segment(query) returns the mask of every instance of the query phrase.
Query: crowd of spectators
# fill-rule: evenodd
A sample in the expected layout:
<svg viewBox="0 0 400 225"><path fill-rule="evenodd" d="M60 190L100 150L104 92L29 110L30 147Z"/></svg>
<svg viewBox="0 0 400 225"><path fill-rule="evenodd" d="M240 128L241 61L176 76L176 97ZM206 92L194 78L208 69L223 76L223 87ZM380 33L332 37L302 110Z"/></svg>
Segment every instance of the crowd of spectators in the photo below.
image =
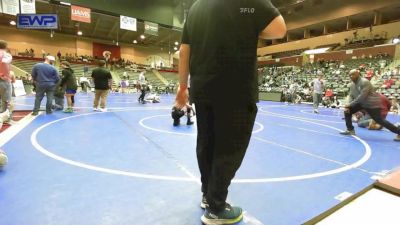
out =
<svg viewBox="0 0 400 225"><path fill-rule="evenodd" d="M317 59L317 63L310 63L300 67L289 66L283 67L275 67L275 66L259 68L260 81L258 90L266 92L282 92L282 101L291 103L312 102L312 91L311 82L320 73L324 74L325 88L322 101L322 105L329 107L339 107L346 97L348 93L348 85L350 81L348 74L350 70L355 68L360 70L362 75L371 81L376 90L391 99L396 99L400 98L400 79L399 68L387 69L387 67L392 61L386 53L380 53L374 56L362 57L356 59L345 61Z"/></svg>

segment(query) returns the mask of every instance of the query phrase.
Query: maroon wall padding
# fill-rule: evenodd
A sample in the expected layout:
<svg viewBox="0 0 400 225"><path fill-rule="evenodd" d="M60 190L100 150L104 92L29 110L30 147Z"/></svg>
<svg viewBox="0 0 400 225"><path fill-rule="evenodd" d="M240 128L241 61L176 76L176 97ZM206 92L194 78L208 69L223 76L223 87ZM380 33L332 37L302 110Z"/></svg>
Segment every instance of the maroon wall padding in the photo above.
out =
<svg viewBox="0 0 400 225"><path fill-rule="evenodd" d="M121 51L120 46L110 45L98 43L93 43L93 57L96 57L103 58L103 52L105 51L109 51L113 54L111 54L111 59L113 58L117 58L117 59L121 58Z"/></svg>

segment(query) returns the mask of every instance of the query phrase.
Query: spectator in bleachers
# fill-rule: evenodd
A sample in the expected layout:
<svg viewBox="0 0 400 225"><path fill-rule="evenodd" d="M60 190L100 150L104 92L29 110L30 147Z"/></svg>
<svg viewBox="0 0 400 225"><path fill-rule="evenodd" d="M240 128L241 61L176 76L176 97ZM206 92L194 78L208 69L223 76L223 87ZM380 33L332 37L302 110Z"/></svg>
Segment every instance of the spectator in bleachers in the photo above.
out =
<svg viewBox="0 0 400 225"><path fill-rule="evenodd" d="M30 57L34 57L34 50L31 48L30 47L29 54L30 52Z"/></svg>
<svg viewBox="0 0 400 225"><path fill-rule="evenodd" d="M346 135L355 135L354 127L351 119L353 114L361 110L365 110L371 117L375 122L379 124L393 132L397 134L394 140L396 141L400 141L400 129L382 117L381 111L382 107L382 103L381 96L377 93L376 93L371 84L367 79L360 77L360 70L350 70L350 77L352 81L350 87L350 103L345 106L345 117L347 130L339 134Z"/></svg>
<svg viewBox="0 0 400 225"><path fill-rule="evenodd" d="M390 111L397 115L399 111L400 107L400 106L396 98L392 97L391 102L391 106Z"/></svg>
<svg viewBox="0 0 400 225"><path fill-rule="evenodd" d="M10 72L12 58L11 54L7 51L8 44L5 40L0 40L0 89L1 105L0 112L5 112L11 103L12 93L12 87L11 82L12 78Z"/></svg>
<svg viewBox="0 0 400 225"><path fill-rule="evenodd" d="M58 50L57 55L58 60L61 61L61 57L62 55L60 50Z"/></svg>
<svg viewBox="0 0 400 225"><path fill-rule="evenodd" d="M35 103L32 115L38 115L39 110L41 102L45 93L47 98L46 109L47 114L52 114L52 103L53 101L55 88L60 78L56 69L53 65L55 61L55 57L50 55L45 57L44 63L39 63L35 65L32 70L32 79L34 83L36 90Z"/></svg>
<svg viewBox="0 0 400 225"><path fill-rule="evenodd" d="M376 74L371 77L370 82L371 84L374 88L375 89L379 88L380 77L379 74L376 73Z"/></svg>
<svg viewBox="0 0 400 225"><path fill-rule="evenodd" d="M385 80L382 86L382 88L388 89L392 87L391 86L394 84L394 80L392 75L387 79Z"/></svg>
<svg viewBox="0 0 400 225"><path fill-rule="evenodd" d="M374 75L374 74L373 70L369 69L371 70L367 70L366 75L366 79L371 80L371 79Z"/></svg>

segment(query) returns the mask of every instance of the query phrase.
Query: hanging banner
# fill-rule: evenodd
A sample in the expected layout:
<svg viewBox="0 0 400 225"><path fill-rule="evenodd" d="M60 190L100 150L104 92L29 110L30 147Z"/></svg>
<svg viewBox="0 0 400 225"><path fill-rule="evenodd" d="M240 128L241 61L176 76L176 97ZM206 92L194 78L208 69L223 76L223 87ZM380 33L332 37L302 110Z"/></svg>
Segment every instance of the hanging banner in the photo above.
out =
<svg viewBox="0 0 400 225"><path fill-rule="evenodd" d="M158 36L158 24L150 22L145 21L144 24L145 32L143 33L151 35Z"/></svg>
<svg viewBox="0 0 400 225"><path fill-rule="evenodd" d="M123 29L133 31L137 31L137 22L136 18L134 18L120 15L120 28Z"/></svg>
<svg viewBox="0 0 400 225"><path fill-rule="evenodd" d="M35 4L35 0L20 0L21 8L21 14L35 14L36 12Z"/></svg>
<svg viewBox="0 0 400 225"><path fill-rule="evenodd" d="M58 18L57 14L18 14L17 17L17 28L20 29L50 29L54 30L58 29Z"/></svg>
<svg viewBox="0 0 400 225"><path fill-rule="evenodd" d="M20 13L19 8L19 0L2 0L2 9L4 14L16 15Z"/></svg>
<svg viewBox="0 0 400 225"><path fill-rule="evenodd" d="M86 8L77 6L71 5L71 20L83 22L87 23L91 23L91 10L90 8Z"/></svg>

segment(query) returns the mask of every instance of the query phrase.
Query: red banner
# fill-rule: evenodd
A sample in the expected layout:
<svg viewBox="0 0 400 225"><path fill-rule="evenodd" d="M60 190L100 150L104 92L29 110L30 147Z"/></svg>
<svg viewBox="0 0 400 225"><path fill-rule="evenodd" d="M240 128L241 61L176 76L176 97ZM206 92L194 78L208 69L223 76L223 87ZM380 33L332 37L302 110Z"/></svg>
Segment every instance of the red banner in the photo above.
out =
<svg viewBox="0 0 400 225"><path fill-rule="evenodd" d="M77 6L71 5L71 20L83 22L87 23L91 23L91 10L90 8L86 8Z"/></svg>
<svg viewBox="0 0 400 225"><path fill-rule="evenodd" d="M105 58L103 54L106 51L110 52L110 60L114 59L112 58L120 59L121 57L121 51L120 46L110 45L98 43L93 43L93 56L99 58Z"/></svg>

